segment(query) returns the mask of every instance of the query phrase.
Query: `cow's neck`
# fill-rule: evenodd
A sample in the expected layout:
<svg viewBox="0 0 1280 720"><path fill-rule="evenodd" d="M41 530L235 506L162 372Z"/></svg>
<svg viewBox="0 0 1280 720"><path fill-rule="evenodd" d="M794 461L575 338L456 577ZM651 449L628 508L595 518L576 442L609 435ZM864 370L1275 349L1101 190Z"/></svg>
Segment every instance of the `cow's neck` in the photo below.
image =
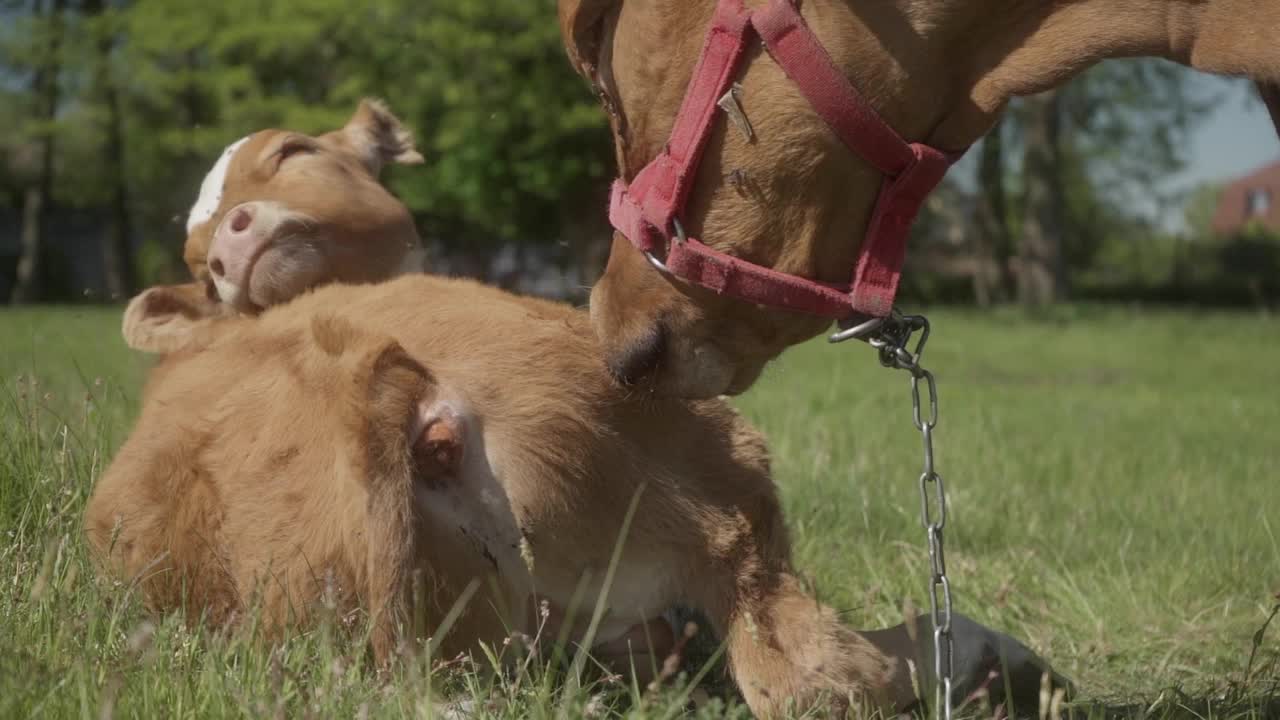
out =
<svg viewBox="0 0 1280 720"><path fill-rule="evenodd" d="M1280 28L1280 4L1268 1L1250 0L1223 0L1199 1L1185 0L1168 4L1168 49L1162 56L1204 71L1219 74L1247 76L1254 80L1270 83L1280 83L1280 50L1275 35ZM1157 7L1167 5L1159 0L1150 0L1146 5Z"/></svg>
<svg viewBox="0 0 1280 720"><path fill-rule="evenodd" d="M943 57L970 57L973 61L968 100L940 125L932 141L944 147L963 147L977 140L988 129L1010 98L1038 93L1063 84L1074 75L1105 59L1132 57L1161 57L1213 74L1245 76L1265 84L1280 84L1280 49L1273 34L1280 25L1280 3L1251 0L1078 0L1071 2L1004 0L1002 11L985 5L969 14L969 22L953 24Z"/></svg>

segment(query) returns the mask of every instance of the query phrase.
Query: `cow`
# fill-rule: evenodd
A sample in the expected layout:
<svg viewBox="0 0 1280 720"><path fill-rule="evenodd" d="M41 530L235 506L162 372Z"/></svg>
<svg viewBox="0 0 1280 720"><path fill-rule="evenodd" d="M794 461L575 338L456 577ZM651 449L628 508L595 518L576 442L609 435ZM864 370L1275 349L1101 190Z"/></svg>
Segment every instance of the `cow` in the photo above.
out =
<svg viewBox="0 0 1280 720"><path fill-rule="evenodd" d="M586 312L553 302L533 301L472 282L419 274L372 285L329 284L253 316L227 316L199 323L158 362L147 384L138 423L94 490L84 518L88 542L106 573L135 582L149 608L232 625L255 608L268 631L314 620L319 604L368 619L373 656L385 663L407 639L433 637L444 615L475 591L438 651L450 654L501 643L513 629L535 637L542 621L561 625L572 607L603 610L591 645L638 667L661 659L671 649L672 631L661 616L676 604L702 613L727 647L728 665L750 709L765 718L820 703L865 703L896 712L918 703L910 667L932 668L930 637L907 626L861 634L843 625L797 576L763 437L721 399L683 401L634 392L612 381ZM1028 692L1033 708L1044 663L1015 641L960 618L961 692L976 685L999 654L1007 657L1014 688ZM576 642L587 642L580 622L567 624Z"/></svg>
<svg viewBox="0 0 1280 720"><path fill-rule="evenodd" d="M184 284L150 288L130 301L123 318L123 334L129 347L154 352L170 351L203 318L231 314L255 314L326 282L368 283L426 269L422 244L409 210L378 179L387 164L421 164L424 160L409 131L381 100L364 99L343 128L316 136L273 128L256 132L228 145L207 174L187 218L183 258L194 280ZM170 312L182 307L184 314Z"/></svg>
<svg viewBox="0 0 1280 720"><path fill-rule="evenodd" d="M1280 127L1280 55L1272 33L1280 24L1280 3L1251 0L890 0L752 0L558 0L558 18L570 63L591 85L609 116L619 176L609 217L616 228L606 270L592 291L590 307L616 377L680 398L743 393L757 381L768 362L840 321L845 330L890 313L899 279L907 227L948 166L995 125L1013 98L1049 91L1103 60L1143 56L1167 59L1208 73L1249 77Z"/></svg>

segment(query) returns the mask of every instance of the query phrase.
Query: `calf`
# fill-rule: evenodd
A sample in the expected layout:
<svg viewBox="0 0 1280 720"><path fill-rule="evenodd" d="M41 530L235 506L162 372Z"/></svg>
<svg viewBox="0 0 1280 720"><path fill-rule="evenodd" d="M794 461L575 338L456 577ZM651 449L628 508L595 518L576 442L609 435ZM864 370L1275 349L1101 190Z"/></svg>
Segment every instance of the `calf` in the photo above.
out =
<svg viewBox="0 0 1280 720"><path fill-rule="evenodd" d="M148 606L226 623L256 604L268 628L307 621L321 600L369 616L374 655L385 661L406 634L427 637L475 579L482 582L440 649L447 654L501 641L514 628L534 635L542 600L554 625L579 596L583 608L604 607L597 648L625 656L628 642L661 658L672 643L669 629L652 619L676 604L699 609L727 643L729 667L755 713L775 716L789 703L856 697L900 709L916 702L907 660L929 669L929 635L904 626L862 634L846 628L796 578L763 438L721 400L685 401L636 395L610 381L585 314L560 304L531 301L470 282L417 275L373 286L330 285L252 318L237 316L191 325L178 350L161 359L149 379L138 424L94 490L86 514L86 533L95 555L111 573L137 581ZM998 658L1009 661L1013 690L1034 702L1044 664L1016 641L956 617L958 693L976 686ZM611 554L621 542L621 555L609 587Z"/></svg>
<svg viewBox="0 0 1280 720"><path fill-rule="evenodd" d="M447 653L501 640L512 627L533 634L529 609L545 599L558 618L580 591L585 608L606 607L597 639L616 640L677 603L701 610L727 642L729 665L752 709L774 715L789 701L810 703L823 694L885 701L895 666L872 643L838 623L835 612L807 594L794 569L762 437L721 401L688 402L634 397L610 381L584 315L553 303L533 304L475 283L418 275L364 288L332 284L253 318L226 318L186 337L186 346L162 359L149 382L138 424L95 489L87 509L86 532L96 555L117 575L135 579L152 609L182 608L224 623L256 603L269 627L307 618L325 593L345 611L364 610L372 622L374 655L387 658L403 633L417 627L426 636L474 578L485 582L443 644ZM612 551L621 542L621 556L610 587L606 588ZM624 519L633 500L637 505L628 530Z"/></svg>
<svg viewBox="0 0 1280 720"><path fill-rule="evenodd" d="M262 130L228 145L205 178L187 220L184 259L194 279L190 284L151 288L134 299L126 310L122 329L127 343L134 348L164 353L182 343L192 323L209 316L257 312L290 299L308 289L328 282L361 283L380 281L408 271L423 270L421 243L409 210L378 181L381 169L388 163L414 164L423 162L409 132L382 102L364 99L344 128L314 137L285 130ZM181 306L185 315L170 312Z"/></svg>

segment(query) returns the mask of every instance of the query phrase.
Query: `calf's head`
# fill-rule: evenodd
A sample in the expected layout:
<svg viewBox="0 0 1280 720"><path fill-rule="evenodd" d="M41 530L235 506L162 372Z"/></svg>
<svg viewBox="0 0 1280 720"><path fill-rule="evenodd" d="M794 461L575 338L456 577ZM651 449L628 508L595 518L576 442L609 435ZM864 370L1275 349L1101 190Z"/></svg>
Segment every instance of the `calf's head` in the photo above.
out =
<svg viewBox="0 0 1280 720"><path fill-rule="evenodd" d="M311 288L329 282L363 283L384 280L407 270L421 270L420 243L410 211L379 182L380 170L389 163L414 164L423 162L409 132L381 101L364 100L343 128L317 136L277 129L259 131L227 146L205 178L188 217L184 259L195 281L186 285L152 288L133 300L126 312L124 331L129 346L150 351L169 351L172 329L158 324L149 309L180 304L196 316L257 312L290 299Z"/></svg>

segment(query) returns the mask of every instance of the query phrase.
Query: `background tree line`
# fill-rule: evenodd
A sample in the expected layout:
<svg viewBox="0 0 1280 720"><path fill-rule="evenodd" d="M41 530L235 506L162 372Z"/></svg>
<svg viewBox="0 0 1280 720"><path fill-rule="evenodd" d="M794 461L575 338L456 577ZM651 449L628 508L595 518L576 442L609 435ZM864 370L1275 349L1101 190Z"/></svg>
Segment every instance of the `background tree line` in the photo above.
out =
<svg viewBox="0 0 1280 720"><path fill-rule="evenodd" d="M389 171L389 184L412 210L440 268L512 284L531 266L568 269L577 289L595 279L608 248L603 208L613 156L603 112L563 58L552 0L374 0L358 4L329 0L195 2L188 0L0 0L0 201L0 287L12 302L63 301L91 295L96 300L126 298L144 284L181 279L182 221L211 162L227 143L251 131L271 126L318 132L341 126L361 96L383 96L415 133L428 162L422 167ZM1186 71L1160 62L1106 63L1056 92L1022 100L931 202L917 234L909 292L927 298L1044 303L1072 296L1177 295L1184 289L1231 287L1229 274L1247 271L1259 276L1254 295L1266 297L1275 278L1259 272L1275 245L1265 233L1249 238L1263 253L1232 258L1232 240L1211 237L1207 229L1214 189L1204 189L1190 202L1189 229L1173 230L1160 218L1183 211L1185 196L1150 191L1186 164L1187 137L1217 101L1189 92Z"/></svg>

